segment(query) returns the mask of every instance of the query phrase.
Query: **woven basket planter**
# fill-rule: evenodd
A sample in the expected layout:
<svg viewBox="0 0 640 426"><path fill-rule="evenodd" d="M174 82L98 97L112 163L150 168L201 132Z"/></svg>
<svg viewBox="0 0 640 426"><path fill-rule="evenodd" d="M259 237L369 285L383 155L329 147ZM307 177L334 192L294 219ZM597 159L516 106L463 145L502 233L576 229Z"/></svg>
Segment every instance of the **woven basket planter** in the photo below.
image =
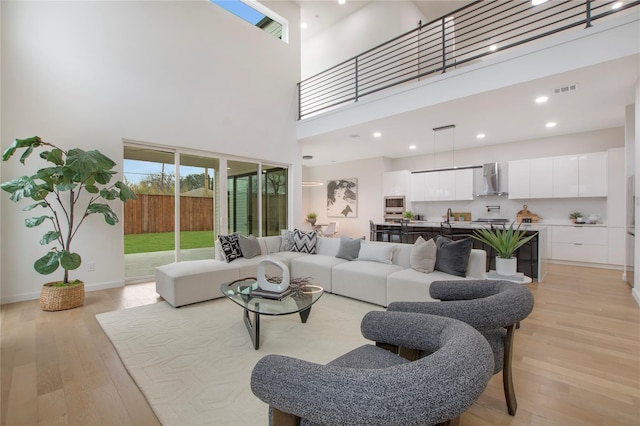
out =
<svg viewBox="0 0 640 426"><path fill-rule="evenodd" d="M47 283L42 286L40 297L40 305L42 310L47 311L57 311L75 308L83 305L85 294L84 283L82 282L69 286L56 287L52 285L55 283Z"/></svg>

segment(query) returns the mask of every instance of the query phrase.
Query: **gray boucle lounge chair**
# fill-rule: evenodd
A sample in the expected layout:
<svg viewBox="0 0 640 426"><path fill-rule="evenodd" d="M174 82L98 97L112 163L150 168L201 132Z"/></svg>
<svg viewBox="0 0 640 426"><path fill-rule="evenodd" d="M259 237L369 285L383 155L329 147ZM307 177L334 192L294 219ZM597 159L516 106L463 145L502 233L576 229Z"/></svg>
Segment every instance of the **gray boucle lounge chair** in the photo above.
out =
<svg viewBox="0 0 640 426"><path fill-rule="evenodd" d="M467 324L448 318L410 313L376 311L367 313L362 321L361 330L364 337L377 342L376 346L364 345L338 358L326 365L322 365L280 355L266 355L255 365L251 378L251 387L254 394L270 406L270 424L277 425L396 425L425 425L446 424L451 419L457 419L483 392L492 374L494 362L491 349L485 338ZM414 361L405 359L406 354L415 359L418 352L429 354Z"/></svg>
<svg viewBox="0 0 640 426"><path fill-rule="evenodd" d="M472 326L482 333L491 345L495 357L494 375L503 370L503 384L509 415L515 415L517 408L517 402L513 385L511 366L513 342L515 330L520 321L526 318L533 309L534 301L532 293L523 285L507 281L477 280L465 280L463 281L441 281L433 282L430 287L430 294L432 298L441 300L434 302L396 302L389 304L388 311L412 312L449 317L463 321Z"/></svg>

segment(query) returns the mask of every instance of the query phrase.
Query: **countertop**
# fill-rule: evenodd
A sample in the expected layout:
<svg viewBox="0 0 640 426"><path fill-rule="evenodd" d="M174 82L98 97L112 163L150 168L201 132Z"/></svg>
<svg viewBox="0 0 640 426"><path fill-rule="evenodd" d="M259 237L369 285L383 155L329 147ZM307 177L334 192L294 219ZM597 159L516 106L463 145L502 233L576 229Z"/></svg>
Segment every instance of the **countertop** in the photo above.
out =
<svg viewBox="0 0 640 426"><path fill-rule="evenodd" d="M575 224L568 220L565 221L534 223L520 223L520 230L537 231L552 226L598 227L607 227L607 225L602 223L592 224ZM466 221L450 221L451 228L470 229L488 227L490 223L482 223ZM440 221L424 220L426 221L409 221L408 226L418 227L423 226L433 228L439 228L442 222ZM379 224L386 226L400 226L400 223L388 222ZM511 223L507 223L507 228Z"/></svg>

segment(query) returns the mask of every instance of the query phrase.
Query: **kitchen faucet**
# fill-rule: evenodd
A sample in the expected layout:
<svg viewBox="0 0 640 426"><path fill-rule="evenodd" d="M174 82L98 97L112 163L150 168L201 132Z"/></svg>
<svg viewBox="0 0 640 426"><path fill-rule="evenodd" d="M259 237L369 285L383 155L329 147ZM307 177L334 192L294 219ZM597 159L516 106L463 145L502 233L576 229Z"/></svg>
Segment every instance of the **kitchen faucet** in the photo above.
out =
<svg viewBox="0 0 640 426"><path fill-rule="evenodd" d="M446 218L446 223L450 224L450 219L452 215L453 217L453 213L451 208L449 208L447 209Z"/></svg>

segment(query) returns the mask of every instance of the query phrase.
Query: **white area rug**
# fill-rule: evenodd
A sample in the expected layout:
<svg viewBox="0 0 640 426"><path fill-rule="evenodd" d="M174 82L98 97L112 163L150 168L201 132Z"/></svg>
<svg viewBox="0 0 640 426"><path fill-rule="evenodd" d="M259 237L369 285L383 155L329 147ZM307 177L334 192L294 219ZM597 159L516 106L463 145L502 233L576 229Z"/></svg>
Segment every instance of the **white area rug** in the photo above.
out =
<svg viewBox="0 0 640 426"><path fill-rule="evenodd" d="M96 318L113 344L128 371L142 391L163 425L267 425L268 406L254 396L250 389L250 374L257 361L266 354L282 354L324 364L356 347L369 342L360 335L360 321L368 311L384 309L377 306L326 293L313 307L306 325L300 322L299 314L281 316L261 316L260 349L255 351L242 320L243 309L225 298L175 309L165 302L100 314Z"/></svg>

